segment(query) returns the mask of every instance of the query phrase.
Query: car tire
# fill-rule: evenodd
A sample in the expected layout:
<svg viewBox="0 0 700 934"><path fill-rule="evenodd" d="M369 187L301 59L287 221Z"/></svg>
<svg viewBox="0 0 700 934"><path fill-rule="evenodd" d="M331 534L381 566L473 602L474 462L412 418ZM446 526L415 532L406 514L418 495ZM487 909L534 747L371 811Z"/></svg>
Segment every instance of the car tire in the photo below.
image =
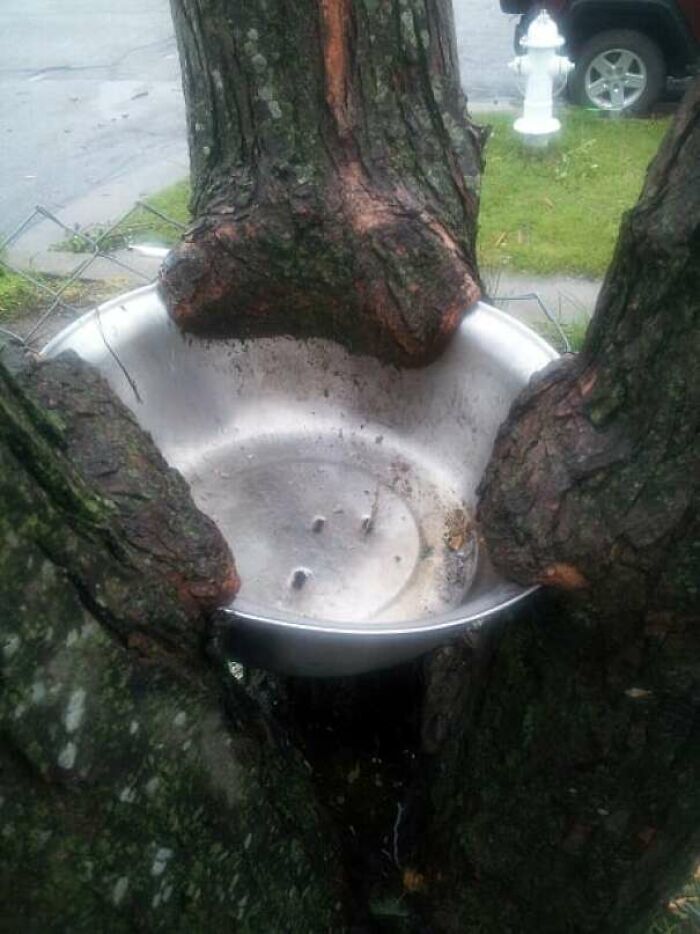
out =
<svg viewBox="0 0 700 934"><path fill-rule="evenodd" d="M578 52L569 85L572 100L582 106L608 111L618 110L630 114L645 114L655 104L664 89L666 78L666 68L663 56L658 46L645 35L633 30L620 29L602 32L589 39Z"/></svg>

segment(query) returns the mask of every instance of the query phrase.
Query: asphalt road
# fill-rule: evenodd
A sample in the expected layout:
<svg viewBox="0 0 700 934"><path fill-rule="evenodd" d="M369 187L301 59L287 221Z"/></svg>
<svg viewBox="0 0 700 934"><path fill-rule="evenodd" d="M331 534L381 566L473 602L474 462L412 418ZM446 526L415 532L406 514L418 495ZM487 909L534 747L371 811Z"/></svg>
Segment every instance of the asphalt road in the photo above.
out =
<svg viewBox="0 0 700 934"><path fill-rule="evenodd" d="M187 170L184 107L168 0L2 0L0 7L0 231L7 234L38 203L58 211L70 222L87 223L116 217L138 197L183 176ZM506 99L515 95L513 80L505 65L512 56L513 18L502 15L497 0L453 0L463 81L470 100L484 104Z"/></svg>
<svg viewBox="0 0 700 934"><path fill-rule="evenodd" d="M506 15L501 12L498 0L453 0L462 83L470 101L484 105L520 99L520 93L516 87L514 76L506 65L514 58L513 38L517 16Z"/></svg>

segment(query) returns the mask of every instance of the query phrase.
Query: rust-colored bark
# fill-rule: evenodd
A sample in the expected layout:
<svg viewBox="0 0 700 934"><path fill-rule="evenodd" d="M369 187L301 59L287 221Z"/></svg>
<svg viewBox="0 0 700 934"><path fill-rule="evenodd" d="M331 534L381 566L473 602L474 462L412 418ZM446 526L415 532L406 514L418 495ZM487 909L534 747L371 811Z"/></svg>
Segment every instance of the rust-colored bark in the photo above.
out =
<svg viewBox="0 0 700 934"><path fill-rule="evenodd" d="M498 438L482 489L480 516L493 558L508 573L525 582L537 581L570 589L591 586L600 600L627 613L659 601L674 611L692 583L662 586L665 574L675 575L669 555L678 562L681 547L692 550L696 526L700 472L700 366L700 85L696 81L649 172L639 203L623 222L619 243L583 350L576 358L567 358L532 383L514 407Z"/></svg>
<svg viewBox="0 0 700 934"><path fill-rule="evenodd" d="M338 131L341 136L351 132L350 100L351 86L349 71L349 63L348 34L350 22L350 0L319 0L323 25L322 34L325 85L326 89L326 100L335 119Z"/></svg>
<svg viewBox="0 0 700 934"><path fill-rule="evenodd" d="M375 4L359 0L305 0L293 7L284 0L238 4L230 0L172 0L188 106L196 223L162 268L161 285L170 312L182 329L207 336L257 336L281 334L327 337L403 365L421 365L437 356L480 291L474 251L480 165L480 133L469 121L459 83L450 6L441 0Z"/></svg>

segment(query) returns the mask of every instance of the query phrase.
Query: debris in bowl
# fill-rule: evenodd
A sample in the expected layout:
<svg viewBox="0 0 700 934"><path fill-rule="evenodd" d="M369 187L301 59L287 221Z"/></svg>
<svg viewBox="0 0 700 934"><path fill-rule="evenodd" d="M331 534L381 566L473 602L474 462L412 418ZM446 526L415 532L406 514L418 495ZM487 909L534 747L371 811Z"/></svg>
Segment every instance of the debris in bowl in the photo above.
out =
<svg viewBox="0 0 700 934"><path fill-rule="evenodd" d="M460 508L457 508L450 511L446 518L444 540L449 550L455 552L463 550L469 538L475 536L475 530L473 521L469 518L465 510Z"/></svg>

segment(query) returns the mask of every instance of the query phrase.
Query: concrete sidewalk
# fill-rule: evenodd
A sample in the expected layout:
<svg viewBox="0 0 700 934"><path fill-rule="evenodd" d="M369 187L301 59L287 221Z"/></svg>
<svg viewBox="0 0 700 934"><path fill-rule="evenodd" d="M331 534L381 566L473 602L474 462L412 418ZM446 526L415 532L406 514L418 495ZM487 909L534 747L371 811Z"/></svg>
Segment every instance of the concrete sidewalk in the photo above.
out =
<svg viewBox="0 0 700 934"><path fill-rule="evenodd" d="M489 281L488 275L484 277L488 300L529 324L543 321L543 313L535 299L506 301L507 299L536 293L555 318L562 323L578 323L589 320L592 316L602 284L602 280L564 275L545 276L501 270L494 281Z"/></svg>

